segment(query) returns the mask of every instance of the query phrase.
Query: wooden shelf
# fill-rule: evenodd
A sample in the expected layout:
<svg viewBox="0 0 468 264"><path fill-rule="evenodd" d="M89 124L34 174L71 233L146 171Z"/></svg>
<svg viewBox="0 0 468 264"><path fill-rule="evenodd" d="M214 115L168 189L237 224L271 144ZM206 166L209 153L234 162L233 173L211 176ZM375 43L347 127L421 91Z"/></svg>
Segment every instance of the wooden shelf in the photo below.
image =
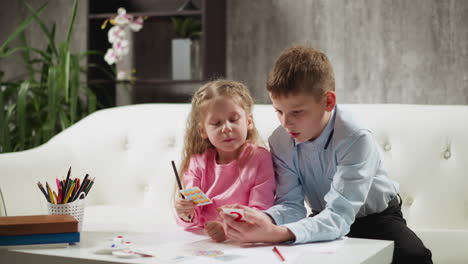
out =
<svg viewBox="0 0 468 264"><path fill-rule="evenodd" d="M193 11L180 11L158 12L140 12L128 13L134 16L161 17L182 16L201 16L203 11L199 10L195 10ZM89 19L105 19L116 16L118 14L114 13L98 13L94 14L90 14L88 15Z"/></svg>
<svg viewBox="0 0 468 264"><path fill-rule="evenodd" d="M111 80L101 79L96 79L94 80L90 80L92 83L97 84L101 84L118 83L116 82L123 83L134 83L139 84L137 83L148 84L200 84L206 82L206 80L183 80L163 79L139 79L132 81L128 80L122 81Z"/></svg>
<svg viewBox="0 0 468 264"><path fill-rule="evenodd" d="M187 0L108 0L104 1L88 0L88 12L87 16L88 24L88 50L95 50L104 53L111 47L107 37L107 31L103 31L101 27L103 20L116 16L118 8L124 7L130 15L148 17L141 31L136 34L132 34L132 45L129 51L131 67L136 69L136 73L133 74L138 80L124 82L109 80L107 75L101 70L93 67L88 73L88 82L96 86L94 89L99 102L105 100L104 107L112 107L118 98L119 84L127 85L132 88L130 94L131 103L153 102L189 102L190 97L198 87L209 80L226 77L226 0L191 0L198 9L194 10L178 10L185 4ZM172 80L172 62L171 45L175 35L169 18L173 16L184 16L193 17L200 20L202 27L202 34L200 40L200 70L202 74L199 79L181 80ZM88 56L88 64L97 65L109 72L115 70L114 65L110 66L104 61L104 56L97 55Z"/></svg>
<svg viewBox="0 0 468 264"><path fill-rule="evenodd" d="M204 80L182 80L164 79L142 79L138 80L138 79L134 82L139 83L158 84L193 84L191 83L197 84L202 83L207 81Z"/></svg>

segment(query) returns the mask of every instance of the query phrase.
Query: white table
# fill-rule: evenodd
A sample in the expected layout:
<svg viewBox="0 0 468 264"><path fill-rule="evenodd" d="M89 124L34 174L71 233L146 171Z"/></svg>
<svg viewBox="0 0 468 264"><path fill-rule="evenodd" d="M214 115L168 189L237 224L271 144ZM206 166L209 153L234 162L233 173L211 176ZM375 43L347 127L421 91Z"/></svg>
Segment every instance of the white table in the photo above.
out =
<svg viewBox="0 0 468 264"><path fill-rule="evenodd" d="M290 246L282 245L278 247L286 259L286 262L281 262L277 256L272 252L272 246L241 247L239 244L227 242L223 243L215 243L200 232L187 232L173 225L144 226L145 232L141 232L142 226L122 229L116 228L109 228L87 227L81 234L81 243L67 247L69 248L45 249L28 249L0 250L0 263L4 264L15 263L30 263L59 264L78 263L83 264L106 263L224 263L232 264L237 263L295 263L363 263L369 264L374 263L391 263L393 248L393 241L346 238L341 240L324 243L318 243ZM104 255L92 253L107 239L115 237L122 234L125 239L131 241L137 247L151 253L155 254L156 258L141 258L125 259L110 255ZM197 250L222 250L229 261L208 257L193 256ZM175 261L176 256L186 256L183 260Z"/></svg>

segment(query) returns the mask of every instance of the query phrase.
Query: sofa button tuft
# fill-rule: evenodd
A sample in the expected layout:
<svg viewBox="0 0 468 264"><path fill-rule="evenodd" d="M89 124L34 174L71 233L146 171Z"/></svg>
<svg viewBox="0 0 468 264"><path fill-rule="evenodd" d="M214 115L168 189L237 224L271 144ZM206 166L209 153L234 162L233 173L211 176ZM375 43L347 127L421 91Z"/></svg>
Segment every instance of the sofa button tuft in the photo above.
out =
<svg viewBox="0 0 468 264"><path fill-rule="evenodd" d="M386 143L384 146L384 150L387 152L391 150L391 148L392 148L390 143Z"/></svg>
<svg viewBox="0 0 468 264"><path fill-rule="evenodd" d="M128 136L126 136L123 143L123 148L124 150L128 150L130 149L130 145Z"/></svg>
<svg viewBox="0 0 468 264"><path fill-rule="evenodd" d="M451 154L450 150L446 150L444 153L444 157L447 161L451 156Z"/></svg>
<svg viewBox="0 0 468 264"><path fill-rule="evenodd" d="M174 136L170 136L172 137L168 138L167 145L170 149L171 148L175 147L176 143L176 140Z"/></svg>
<svg viewBox="0 0 468 264"><path fill-rule="evenodd" d="M410 206L413 204L414 200L412 197L407 197L405 201L404 199L405 204L409 207Z"/></svg>

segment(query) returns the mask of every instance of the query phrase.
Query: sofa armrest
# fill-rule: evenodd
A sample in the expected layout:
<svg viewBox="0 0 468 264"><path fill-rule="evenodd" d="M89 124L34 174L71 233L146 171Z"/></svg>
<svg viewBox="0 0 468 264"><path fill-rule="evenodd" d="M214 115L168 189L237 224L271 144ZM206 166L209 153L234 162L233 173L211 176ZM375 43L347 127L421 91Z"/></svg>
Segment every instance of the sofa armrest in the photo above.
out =
<svg viewBox="0 0 468 264"><path fill-rule="evenodd" d="M50 145L49 143L40 147L25 151L1 154L0 163L1 172L0 191L0 215L19 215L42 214L47 213L47 207L46 200L38 188L36 184L40 180L44 185L46 181L55 185L55 178L64 174L68 169L68 165L57 161L63 159L68 160L69 152L63 150L64 146L60 146L55 144Z"/></svg>

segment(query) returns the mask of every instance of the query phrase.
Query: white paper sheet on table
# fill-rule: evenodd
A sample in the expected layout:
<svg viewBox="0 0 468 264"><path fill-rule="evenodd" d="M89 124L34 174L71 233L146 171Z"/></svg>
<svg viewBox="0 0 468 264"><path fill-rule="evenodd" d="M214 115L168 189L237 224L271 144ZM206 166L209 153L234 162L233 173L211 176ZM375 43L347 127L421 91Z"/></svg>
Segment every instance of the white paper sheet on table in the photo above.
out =
<svg viewBox="0 0 468 264"><path fill-rule="evenodd" d="M188 236L185 238L190 238L181 243L180 241L168 241L164 244L154 245L151 238L148 234L140 234L138 235L129 235L125 238L131 241L140 248L148 252L156 255L158 260L171 263L182 263L186 264L195 263L227 263L231 264L240 263L245 263L248 256L250 262L259 260L263 263L282 263L272 250L273 245L243 246L237 243L231 242L217 243L202 235L198 236ZM287 263L300 263L306 258L307 254L334 254L343 246L346 238L333 241L296 245L277 245L277 246L285 258ZM224 252L224 255L220 257L215 257L195 256L196 252L202 250L219 250Z"/></svg>

